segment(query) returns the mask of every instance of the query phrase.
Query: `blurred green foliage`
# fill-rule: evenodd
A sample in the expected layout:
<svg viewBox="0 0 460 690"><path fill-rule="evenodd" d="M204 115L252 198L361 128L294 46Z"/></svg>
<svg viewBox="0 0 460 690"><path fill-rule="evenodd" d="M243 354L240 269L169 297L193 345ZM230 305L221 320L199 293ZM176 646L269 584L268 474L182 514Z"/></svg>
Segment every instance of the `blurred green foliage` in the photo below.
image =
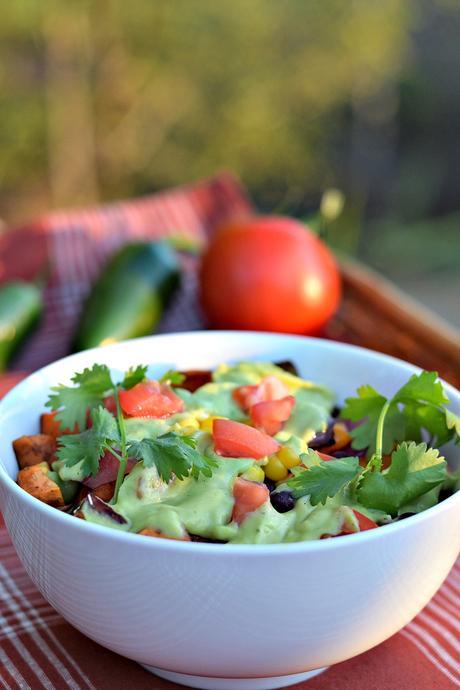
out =
<svg viewBox="0 0 460 690"><path fill-rule="evenodd" d="M291 199L316 198L323 187L334 183L346 187L346 175L334 166L335 148L348 109L365 109L382 90L397 80L410 54L408 35L416 14L412 0L357 1L329 0L237 0L228 3L211 0L96 0L3 0L0 27L1 199L6 217L21 218L37 209L132 195L212 174L218 168L234 169L262 205L269 206Z"/></svg>

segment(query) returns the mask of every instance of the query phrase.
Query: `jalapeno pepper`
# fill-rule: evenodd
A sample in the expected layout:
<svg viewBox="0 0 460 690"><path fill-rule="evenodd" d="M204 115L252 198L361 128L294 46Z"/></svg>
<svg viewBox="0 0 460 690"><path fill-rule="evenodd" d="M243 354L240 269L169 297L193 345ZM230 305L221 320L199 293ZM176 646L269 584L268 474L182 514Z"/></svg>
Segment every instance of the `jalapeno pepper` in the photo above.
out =
<svg viewBox="0 0 460 690"><path fill-rule="evenodd" d="M21 281L8 282L0 287L0 371L4 371L24 340L33 330L38 323L42 313L43 308L41 288L35 284Z"/></svg>
<svg viewBox="0 0 460 690"><path fill-rule="evenodd" d="M109 260L93 287L84 307L74 340L73 350L77 351L150 334L156 327L166 307L180 282L180 267L175 253L166 242L143 242L125 246L113 256Z"/></svg>

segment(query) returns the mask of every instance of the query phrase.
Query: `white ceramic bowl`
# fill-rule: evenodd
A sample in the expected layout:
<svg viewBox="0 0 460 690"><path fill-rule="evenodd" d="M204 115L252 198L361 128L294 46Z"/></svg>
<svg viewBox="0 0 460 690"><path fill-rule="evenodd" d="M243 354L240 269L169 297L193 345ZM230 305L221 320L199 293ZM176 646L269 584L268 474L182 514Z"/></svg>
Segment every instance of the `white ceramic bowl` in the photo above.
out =
<svg viewBox="0 0 460 690"><path fill-rule="evenodd" d="M195 687L255 689L284 686L315 674L317 670L359 654L388 638L413 618L436 592L452 566L460 549L460 492L423 513L377 530L336 539L284 545L221 545L157 540L111 530L73 518L34 499L15 484L17 467L10 443L19 435L37 433L38 419L52 384L68 381L73 373L97 361L121 371L136 363L154 363L153 373L169 368L210 368L221 362L240 359L293 360L303 376L333 387L341 401L361 384L369 383L386 394L392 394L417 368L398 360L349 345L292 336L228 332L198 332L150 337L73 355L50 365L30 376L5 397L0 406L0 505L16 549L31 578L51 605L81 632L106 647L154 669L158 674ZM460 412L460 394L446 384L453 411Z"/></svg>

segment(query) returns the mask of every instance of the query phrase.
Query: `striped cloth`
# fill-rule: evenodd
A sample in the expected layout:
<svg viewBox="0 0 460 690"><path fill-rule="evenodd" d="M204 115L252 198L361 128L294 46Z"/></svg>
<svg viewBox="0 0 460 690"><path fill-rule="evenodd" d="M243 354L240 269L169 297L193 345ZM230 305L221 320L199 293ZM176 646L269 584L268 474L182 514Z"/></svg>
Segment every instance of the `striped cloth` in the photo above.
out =
<svg viewBox="0 0 460 690"><path fill-rule="evenodd" d="M123 202L81 211L53 213L37 223L0 236L0 281L19 277L31 279L47 259L51 262L52 272L45 295L47 310L43 324L16 363L16 371L0 377L0 397L30 371L66 354L82 302L101 265L110 253L129 239L181 234L203 242L218 224L226 219L251 212L251 206L242 189L230 175L222 174L210 180L131 202ZM4 526L0 522L0 686L7 689L56 689L125 690L131 688L165 690L179 687L150 675L139 666L95 644L67 624L39 594L18 560ZM428 690L460 687L460 563L456 564L446 582L430 603L406 628L381 645L349 661L336 665L320 676L296 687L312 690ZM161 331L177 331L201 328L202 323L196 301L196 280L193 259L185 264L186 279L179 295L162 321Z"/></svg>

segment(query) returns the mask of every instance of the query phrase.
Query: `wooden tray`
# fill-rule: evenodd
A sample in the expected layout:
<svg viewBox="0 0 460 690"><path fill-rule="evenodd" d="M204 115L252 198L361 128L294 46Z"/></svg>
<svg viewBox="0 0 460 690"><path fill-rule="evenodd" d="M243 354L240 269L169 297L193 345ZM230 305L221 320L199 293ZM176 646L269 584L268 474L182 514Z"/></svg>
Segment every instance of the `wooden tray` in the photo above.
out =
<svg viewBox="0 0 460 690"><path fill-rule="evenodd" d="M385 353L411 362L427 370L437 371L440 376L455 386L460 388L460 334L455 328L408 296L379 274L355 261L345 260L340 263L344 285L344 298L339 312L325 329L325 336L335 340L345 341Z"/></svg>

